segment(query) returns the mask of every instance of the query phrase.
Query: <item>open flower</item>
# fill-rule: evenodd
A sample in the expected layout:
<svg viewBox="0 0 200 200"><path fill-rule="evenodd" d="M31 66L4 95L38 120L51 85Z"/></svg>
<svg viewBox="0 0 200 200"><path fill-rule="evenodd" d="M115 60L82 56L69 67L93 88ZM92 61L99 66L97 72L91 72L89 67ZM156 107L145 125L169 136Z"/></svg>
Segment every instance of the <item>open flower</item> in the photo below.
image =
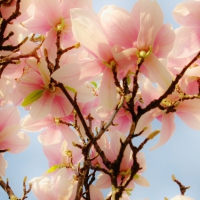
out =
<svg viewBox="0 0 200 200"><path fill-rule="evenodd" d="M140 71L153 82L158 83L162 88L167 88L168 84L172 82L172 77L168 71L159 60L158 58L165 58L171 50L173 46L173 43L175 38L175 34L170 24L163 24L163 14L161 9L156 1L145 0L141 0L136 2L132 9L131 13L129 13L125 10L121 8L117 7L113 5L104 7L99 14L99 18L103 29L109 42L114 45L112 51L116 62L123 66L130 66L133 71L133 66L137 64L138 57L141 57L145 59Z"/></svg>
<svg viewBox="0 0 200 200"><path fill-rule="evenodd" d="M30 31L36 34L40 34L46 36L46 38L44 44L44 48L48 49L49 54L52 62L56 61L55 60L56 52L56 37L57 31L61 31L61 44L63 48L65 48L70 46L75 43L74 42L73 36L71 28L70 9L80 7L90 9L92 6L92 1L90 0L74 0L73 2L70 0L34 0L33 2L35 6L35 8L33 16L22 24Z"/></svg>
<svg viewBox="0 0 200 200"><path fill-rule="evenodd" d="M105 154L107 158L110 162L112 162L117 158L121 145L120 140L124 141L125 137L124 134L118 131L113 131L110 135L110 139L109 139L105 136L101 138L98 142ZM127 147L124 152L124 156L121 162L120 167L120 173L117 179L118 183L119 184L126 181L130 176L131 172L131 168L134 162L133 157L133 153L131 150L130 146L127 146ZM149 186L149 182L141 175L146 169L146 164L144 154L140 151L137 155L137 161L141 169L140 169L130 182L126 189L130 191L132 191L134 187L134 183L136 183L142 186L147 187ZM108 188L112 186L111 181L109 175L105 174L106 173L101 172L96 183L96 186L102 189ZM94 165L99 165L103 168L106 168L101 158L97 157L93 162ZM93 157L95 154L95 150L92 154ZM110 142L107 141L110 140Z"/></svg>

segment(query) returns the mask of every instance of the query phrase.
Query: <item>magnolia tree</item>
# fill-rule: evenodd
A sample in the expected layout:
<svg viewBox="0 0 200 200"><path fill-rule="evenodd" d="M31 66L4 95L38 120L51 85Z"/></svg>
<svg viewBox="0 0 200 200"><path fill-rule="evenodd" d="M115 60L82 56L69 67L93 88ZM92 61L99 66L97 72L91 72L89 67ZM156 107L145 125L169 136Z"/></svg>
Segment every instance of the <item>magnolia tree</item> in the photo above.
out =
<svg viewBox="0 0 200 200"><path fill-rule="evenodd" d="M152 149L158 148L169 140L175 129L174 119L176 115L187 125L193 129L200 130L200 69L199 65L200 49L200 27L199 18L200 0L192 0L181 3L173 10L174 19L182 26L174 31L170 24L163 24L163 13L157 2L149 0L138 0L133 6L131 12L113 5L103 7L98 16L92 9L92 0L0 0L0 108L0 171L0 185L7 194L9 199L18 200L9 183L5 178L6 168L8 164L4 158L4 153L18 153L26 149L30 142L27 132L43 130L38 138L49 163L49 169L41 176L32 179L26 189L26 176L23 181L24 186L22 200L28 198L28 194L31 190L39 200L117 200L121 199L128 200L134 192L135 183L144 186L149 186L148 180L142 175L146 168L145 156L142 150L148 141L158 135L159 141ZM187 188L172 175L174 181L179 185L181 194L170 200L193 200L185 195ZM21 120L17 106L22 106L30 113ZM162 124L161 130L152 130L151 122L158 119ZM136 146L134 140L141 137L144 141ZM109 189L106 195L102 194L102 189Z"/></svg>

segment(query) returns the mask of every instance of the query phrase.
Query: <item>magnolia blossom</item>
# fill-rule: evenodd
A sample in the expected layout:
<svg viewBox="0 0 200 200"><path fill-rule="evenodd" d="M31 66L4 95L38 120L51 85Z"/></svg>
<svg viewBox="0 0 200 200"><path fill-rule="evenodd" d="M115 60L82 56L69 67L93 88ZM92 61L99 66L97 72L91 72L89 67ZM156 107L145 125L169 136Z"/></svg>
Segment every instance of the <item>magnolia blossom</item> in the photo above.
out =
<svg viewBox="0 0 200 200"><path fill-rule="evenodd" d="M6 153L19 153L29 145L29 137L19 130L34 132L41 131L38 138L50 167L39 177L33 178L30 182L36 198L40 200L74 200L80 191L80 200L87 199L89 194L91 200L104 200L102 189L112 188L107 199L114 196L118 189L129 181L121 194L120 200L129 200L136 183L147 188L150 184L143 174L147 167L144 154L140 151L157 131L152 133L151 124L154 119L161 121L160 140L154 149L166 143L170 138L175 130L175 124L174 119L176 115L187 125L193 129L200 130L200 105L199 101L200 83L200 62L197 58L191 65L187 66L200 49L199 11L200 5L200 0L192 0L181 3L173 10L174 19L182 26L174 31L170 24L163 24L164 18L160 7L156 1L146 0L138 0L129 12L114 5L105 6L97 15L92 9L92 0L27 0L21 1L14 0L6 2L1 0L0 7L1 16L0 95L0 175L5 177L6 169L8 164L4 157ZM117 177L110 177L112 173L108 167L114 165L120 151L122 155ZM21 120L17 107L21 105L30 113ZM139 146L135 145L135 137L145 136L146 138ZM193 200L182 195L178 195L170 200ZM9 22L9 17L19 8L19 16ZM184 74L179 74L185 66L189 67ZM176 82L177 76L182 78Z"/></svg>
<svg viewBox="0 0 200 200"><path fill-rule="evenodd" d="M63 168L63 169L58 170L58 171L55 175L55 176L50 178L46 176L42 176L37 178L32 179L30 182L32 184L32 188L34 193L38 200L65 200L74 199L75 197L75 193L77 185L77 181L72 178L73 179L69 179L68 177L67 170Z"/></svg>
<svg viewBox="0 0 200 200"><path fill-rule="evenodd" d="M166 57L172 48L175 36L170 24L163 24L163 14L161 9L156 1L142 0L137 2L133 7L131 13L129 13L125 10L121 8L114 6L106 6L100 11L99 18L104 31L110 43L114 45L112 49L115 60L120 63L120 65L130 66L132 71L134 70L133 66L137 64L138 57L139 55L145 58L145 60L141 69L141 72L146 76L153 82L158 83L161 87L166 88L172 79L168 71L158 59Z"/></svg>
<svg viewBox="0 0 200 200"><path fill-rule="evenodd" d="M90 9L91 9L92 5L92 1L90 0L76 0L72 2L69 0L33 0L33 1L35 8L34 12L30 19L29 19L23 23L26 28L30 31L36 34L39 34L47 36L46 37L43 47L47 49L49 53L50 57L50 59L53 63L55 61L56 53L56 35L57 31L61 31L61 39L62 37L61 43L64 49L65 48L71 46L75 41L73 38L71 27L70 13L70 9L74 8L79 7Z"/></svg>
<svg viewBox="0 0 200 200"><path fill-rule="evenodd" d="M175 130L175 121L174 123L175 114L187 125L191 128L192 128L196 130L200 130L199 122L200 118L200 107L199 100L197 99L187 99L183 101L182 101L181 97L183 96L176 91L170 95L162 101L160 105L163 107L163 111L158 108L157 108L152 111L155 119L155 116L158 120L162 122L161 132L160 135L160 139L158 143L153 149L154 149L162 145L168 141L174 132ZM148 105L149 101L150 103L154 98L158 99L163 92L163 91L164 90L155 88L147 79L143 84L143 86L141 92L144 105ZM149 117L149 121L153 120L152 116L150 114ZM171 107L170 111L166 109L170 107L171 105ZM149 94L148 90L151 90L151 94Z"/></svg>
<svg viewBox="0 0 200 200"><path fill-rule="evenodd" d="M54 82L51 82L51 77L50 73L47 67L47 64L42 57L38 63L35 59L30 59L26 60L27 65L24 71L22 76L17 81L17 88L20 94L24 99L23 106L29 106L31 116L35 119L39 119L43 118L49 114L49 113L56 117L63 117L67 116L71 113L72 109L71 105L64 95L60 89L56 87ZM63 68L67 73L68 78L63 81L61 80L69 90L70 94L73 96L73 92L76 92L76 88L80 88L82 95L78 95L78 100L81 102L85 95L93 97L92 91L85 86L81 85L86 82L87 78L93 76L89 72L91 68L91 65L84 67L77 63L74 64L66 64L61 68L62 70L57 71L53 73L52 77L56 79L62 75ZM95 70L93 74L98 73L98 70Z"/></svg>
<svg viewBox="0 0 200 200"><path fill-rule="evenodd" d="M199 94L199 88L200 72L199 65L198 65L195 63L193 67L191 66L192 67L188 69L181 80L180 80L179 84L181 91L182 91L186 94L191 95L195 95Z"/></svg>
<svg viewBox="0 0 200 200"><path fill-rule="evenodd" d="M173 12L174 19L182 26L176 29L176 38L173 53L175 57L182 58L195 54L199 51L200 45L200 27L199 22L200 14L198 11L200 7L200 2L196 0L192 0L190 1L182 2L176 6Z"/></svg>
<svg viewBox="0 0 200 200"><path fill-rule="evenodd" d="M26 149L28 146L30 142L28 135L22 132L20 132L21 127L20 124L20 116L18 111L17 108L16 108L12 106L8 106L10 107L5 107L0 110L0 116L3 116L0 122L0 149L9 151L11 153L18 153ZM6 176L5 175L5 171L7 164L2 155L0 157L1 161L0 168L0 175Z"/></svg>
<svg viewBox="0 0 200 200"><path fill-rule="evenodd" d="M123 134L118 131L113 131L110 135L110 142L108 142L108 138L104 137L103 137L98 141L102 148L105 154L109 161L113 162L117 157L119 152L120 146L120 140L124 141L125 137L124 134ZM133 154L129 146L128 146L124 152L124 156L120 165L120 173L118 179L118 183L120 183L122 179L122 177L125 182L129 177L131 172L131 166L132 166L134 162L133 158ZM149 186L149 182L140 174L146 170L146 165L144 156L145 155L141 152L137 154L137 161L139 164L141 168L134 177L127 187L128 188L132 190L134 187L134 182L140 185L145 187ZM111 182L110 177L106 174L101 172L96 183L96 186L103 189L108 188L111 186ZM106 168L102 161L102 159L98 156L93 162L94 165L100 165L101 167ZM95 156L95 150L92 154L92 156Z"/></svg>
<svg viewBox="0 0 200 200"><path fill-rule="evenodd" d="M32 132L42 131L40 136L39 137L39 141L45 145L46 144L52 144L59 143L61 140L61 138L65 138L69 143L75 142L77 140L77 136L75 131L71 128L68 126L70 126L70 122L73 120L73 116L70 116L62 118L56 118L50 115L47 115L45 118L37 120L33 120L33 118L29 115L26 116L26 117L22 119L22 124L23 130L27 131Z"/></svg>

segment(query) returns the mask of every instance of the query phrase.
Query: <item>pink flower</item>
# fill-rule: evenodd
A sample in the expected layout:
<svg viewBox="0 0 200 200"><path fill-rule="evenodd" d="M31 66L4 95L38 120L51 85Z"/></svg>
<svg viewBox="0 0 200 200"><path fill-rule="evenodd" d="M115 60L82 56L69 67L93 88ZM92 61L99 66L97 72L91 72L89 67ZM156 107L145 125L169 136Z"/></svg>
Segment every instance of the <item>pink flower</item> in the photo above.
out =
<svg viewBox="0 0 200 200"><path fill-rule="evenodd" d="M21 22L27 19L28 17L29 19L29 15L32 9L33 9L32 0L28 0L20 2L20 10L19 10L21 14L17 18L12 21L14 22ZM1 4L1 12L4 19L8 19L15 10L16 8L16 4L17 0L12 0L10 4L9 3L5 3Z"/></svg>
<svg viewBox="0 0 200 200"><path fill-rule="evenodd" d="M154 149L162 145L168 141L173 134L173 133L175 129L175 124L174 122L175 114L187 125L191 128L196 130L200 130L200 107L199 100L197 99L190 99L182 101L181 96L176 90L175 92L170 95L162 101L160 105L165 109L161 110L158 108L152 110L154 117L158 117L157 118L162 124L160 135L160 139L157 145L152 148L153 149ZM163 90L160 90L156 88L147 80L143 83L142 91L141 89L141 94L143 99L144 105L146 105L153 100L158 98L163 92ZM150 95L149 90L151 90L151 94ZM171 110L170 108L171 105Z"/></svg>
<svg viewBox="0 0 200 200"><path fill-rule="evenodd" d="M18 111L17 108L16 108L12 106L8 106L10 107L5 107L0 110L0 115L3 116L5 116L1 119L0 124L0 149L3 150L7 150L11 153L18 153L26 149L28 146L30 142L28 135L22 132L20 132L21 127L20 124L20 116ZM0 167L0 174L4 176L5 174L6 163L1 155L1 159L2 161Z"/></svg>
<svg viewBox="0 0 200 200"><path fill-rule="evenodd" d="M70 10L71 9L77 7L81 7L89 9L92 7L92 1L90 0L74 0L73 2L70 0L34 0L35 9L33 15L30 19L23 23L26 28L30 31L37 34L45 35L46 37L44 44L44 48L47 48L50 56L50 60L53 62L55 61L56 41L56 34L58 30L61 31L61 43L63 48L65 48L71 46L76 41L74 41L71 29Z"/></svg>
<svg viewBox="0 0 200 200"><path fill-rule="evenodd" d="M17 79L16 85L19 92L24 99L23 106L29 106L31 116L35 119L40 119L50 114L56 117L64 117L69 115L72 110L72 106L67 99L61 90L55 86L55 84L51 82L51 78L50 73L47 67L47 64L42 57L38 63L35 59L30 59L26 60L27 65L21 78ZM84 62L80 63L61 63L63 64L61 68L53 73L52 77L59 81L64 83L67 88L72 96L75 94L69 90L75 91L80 89L80 95L77 96L77 102L85 102L85 95L92 100L96 97L92 93L92 89L88 89L84 84L88 79L94 75L97 70L95 70L93 74L89 74L92 70L91 65L84 66Z"/></svg>
<svg viewBox="0 0 200 200"><path fill-rule="evenodd" d="M115 132L110 133L110 139L109 139L105 136L101 138L98 142L105 154L109 161L112 162L117 158L121 144L120 145L120 140L124 140L125 139L125 135L118 131L113 131ZM124 177L124 181L127 180L131 172L131 167L134 161L133 162L132 152L129 145L125 150L124 155L120 167L120 174L118 178L118 182L119 184L123 175ZM149 182L140 174L146 170L146 164L145 160L144 155L141 151L137 155L137 160L139 164L142 169L137 172L137 173L127 187L128 188L132 190L134 186L134 182L145 187L149 187ZM110 178L107 174L101 173L100 174L96 183L96 186L103 189L107 188L111 186L111 182ZM102 167L105 168L105 167L100 157L97 157L93 162L94 165L98 164ZM92 154L94 156L95 154L95 150ZM107 141L109 140L110 142Z"/></svg>
<svg viewBox="0 0 200 200"><path fill-rule="evenodd" d="M58 143L61 141L61 137L62 138L66 139L69 143L75 142L77 140L77 136L74 130L67 125L68 122L70 125L71 120L73 120L73 116L66 117L62 118L56 118L50 115L47 115L45 118L37 120L33 120L33 118L29 115L26 116L26 117L22 119L22 126L23 130L31 132L35 132L43 130L42 131L40 137L39 135L39 140L42 144L47 145Z"/></svg>
<svg viewBox="0 0 200 200"><path fill-rule="evenodd" d="M66 200L73 199L75 198L77 183L73 178L71 180L68 176L67 170L64 168L59 170L58 170L55 176L51 177L51 179L48 177L43 176L36 178L32 179L30 182L32 185L32 189L34 193L38 200Z"/></svg>
<svg viewBox="0 0 200 200"><path fill-rule="evenodd" d="M199 51L200 45L200 30L199 21L200 15L199 11L200 7L200 3L199 1L191 0L192 1L183 2L177 5L173 11L173 15L176 21L180 24L181 24L181 27L176 30L176 38L173 53L174 56L180 58L186 57L195 54Z"/></svg>
<svg viewBox="0 0 200 200"><path fill-rule="evenodd" d="M99 91L99 100L100 106L102 106L108 111L112 109L116 106L118 101L118 97L116 89L116 85L114 83L113 74L111 69L112 65L116 64L113 57L110 45L105 35L96 15L92 12L89 12L83 9L72 9L71 12L72 23L72 27L73 33L77 41L81 43L82 47L94 56L96 62L94 63L93 68L101 68L103 72L103 75ZM90 24L90 26L87 25Z"/></svg>
<svg viewBox="0 0 200 200"><path fill-rule="evenodd" d="M170 74L163 64L159 60L158 58L165 58L168 54L172 48L175 37L175 35L171 27L171 25L167 24L163 25L163 14L160 7L156 1L145 0L141 0L136 2L132 9L131 14L125 10L121 8L114 6L106 6L100 11L99 17L102 27L110 43L114 45L112 50L116 62L123 66L130 67L133 71L133 66L137 64L138 57L137 56L138 53L145 57L145 60L141 69L141 72L146 76L153 82L159 83L158 84L165 89L172 80Z"/></svg>
<svg viewBox="0 0 200 200"><path fill-rule="evenodd" d="M199 79L200 81L200 72L199 65L197 65L196 63L188 69L187 70L184 75L179 82L179 84L181 91L188 95L198 95L199 91L200 84ZM179 68L178 71L180 70Z"/></svg>

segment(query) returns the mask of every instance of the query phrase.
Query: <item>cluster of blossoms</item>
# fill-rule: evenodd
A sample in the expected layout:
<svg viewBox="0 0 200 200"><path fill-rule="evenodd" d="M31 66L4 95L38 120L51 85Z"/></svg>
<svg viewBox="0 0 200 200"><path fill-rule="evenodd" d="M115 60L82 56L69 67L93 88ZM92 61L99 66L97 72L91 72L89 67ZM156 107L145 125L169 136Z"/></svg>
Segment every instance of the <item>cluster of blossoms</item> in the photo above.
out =
<svg viewBox="0 0 200 200"><path fill-rule="evenodd" d="M28 136L19 130L31 132L42 131L38 138L49 163L49 169L41 176L31 180L32 190L38 200L78 200L82 199L101 200L105 199L101 189L112 188L106 199L116 200L120 199L129 200L136 183L145 187L150 185L148 181L142 174L146 169L145 157L141 150L149 140L154 138L159 132L159 141L152 149L158 148L169 140L175 129L174 119L176 114L183 122L193 129L200 130L200 70L199 65L200 47L199 0L193 0L178 4L173 13L175 20L182 26L174 31L170 24L163 24L163 13L157 2L149 0L138 0L130 12L113 5L105 6L97 15L92 9L92 0L9 0L0 2L1 19L0 46L1 50L0 61L0 115L4 117L0 122L0 175L5 176L7 164L3 157L4 152L17 153L25 149L30 143ZM154 120L159 120L162 126L160 131L152 131L150 123ZM16 106L22 106L30 113L21 120ZM144 137L144 141L138 146L134 146L133 140L137 137ZM183 194L175 197L170 200L193 200ZM25 191L25 195L30 191Z"/></svg>

